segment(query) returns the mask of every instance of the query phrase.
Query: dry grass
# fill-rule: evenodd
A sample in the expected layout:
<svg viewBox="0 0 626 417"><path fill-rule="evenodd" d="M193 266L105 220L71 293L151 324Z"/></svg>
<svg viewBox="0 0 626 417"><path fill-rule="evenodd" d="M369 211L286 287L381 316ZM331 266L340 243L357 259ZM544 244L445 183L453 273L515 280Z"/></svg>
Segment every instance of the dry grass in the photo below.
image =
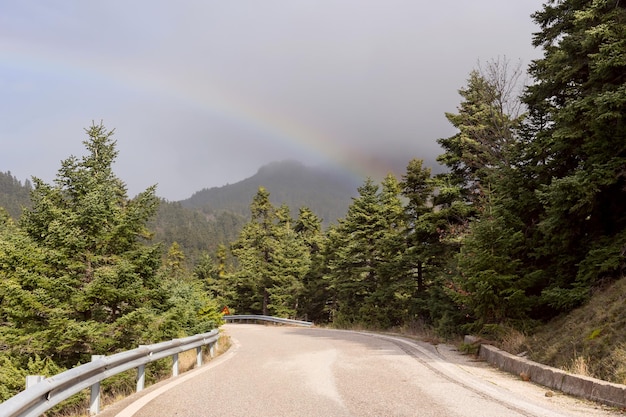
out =
<svg viewBox="0 0 626 417"><path fill-rule="evenodd" d="M613 355L610 357L614 360L614 364L608 364L608 366L614 365L614 370L615 382L622 384L626 384L626 344L622 344L613 351Z"/></svg>
<svg viewBox="0 0 626 417"><path fill-rule="evenodd" d="M499 342L499 348L507 352L515 354L522 353L524 345L526 341L526 336L521 332L517 330L513 329L507 329L503 334Z"/></svg>
<svg viewBox="0 0 626 417"><path fill-rule="evenodd" d="M591 376L589 371L588 360L581 356L576 356L572 361L571 365L565 368L564 370L571 373L584 376Z"/></svg>
<svg viewBox="0 0 626 417"><path fill-rule="evenodd" d="M450 340L438 335L435 329L431 326L420 320L417 320L401 326L397 326L390 329L382 330L375 330L380 332L403 336L435 345L448 342L454 342L452 343L460 342L460 340Z"/></svg>
<svg viewBox="0 0 626 417"><path fill-rule="evenodd" d="M530 358L536 361L572 372L590 376L615 383L626 383L626 312L626 277L596 293L587 304L544 326L532 336L527 338L523 346L529 353Z"/></svg>

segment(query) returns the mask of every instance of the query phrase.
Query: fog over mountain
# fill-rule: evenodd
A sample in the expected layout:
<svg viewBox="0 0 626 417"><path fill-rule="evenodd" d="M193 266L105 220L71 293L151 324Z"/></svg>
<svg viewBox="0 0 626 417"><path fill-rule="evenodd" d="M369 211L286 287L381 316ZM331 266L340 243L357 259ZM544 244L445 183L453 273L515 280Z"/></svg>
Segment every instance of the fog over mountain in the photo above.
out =
<svg viewBox="0 0 626 417"><path fill-rule="evenodd" d="M187 198L197 190L233 183L254 175L258 167L277 160L296 159L309 165L332 164L362 176L379 175L404 165L414 156L431 162L441 152L435 140L455 133L443 114L455 111L460 99L456 91L465 85L469 72L481 62L504 56L525 66L541 54L531 46L532 33L537 30L529 15L541 7L542 1L505 2L500 0L429 2L421 0L344 0L325 2L307 0L225 1L125 1L87 2L78 0L5 2L0 7L0 167L23 179L33 175L51 182L62 158L83 153L84 129L94 121L115 129L120 153L116 168L133 195L156 183L159 195L171 201Z"/></svg>

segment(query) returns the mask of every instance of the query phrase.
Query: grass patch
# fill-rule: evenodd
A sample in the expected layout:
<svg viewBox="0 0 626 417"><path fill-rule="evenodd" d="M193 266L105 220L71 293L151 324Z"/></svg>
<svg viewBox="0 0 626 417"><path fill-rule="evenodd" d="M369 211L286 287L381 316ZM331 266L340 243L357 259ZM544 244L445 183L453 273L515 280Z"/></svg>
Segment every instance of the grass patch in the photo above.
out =
<svg viewBox="0 0 626 417"><path fill-rule="evenodd" d="M562 317L556 319L540 328L522 343L521 348L527 350L530 358L541 363L563 369L570 372L590 376L615 383L626 384L626 313L626 278L622 278L594 295L587 304Z"/></svg>

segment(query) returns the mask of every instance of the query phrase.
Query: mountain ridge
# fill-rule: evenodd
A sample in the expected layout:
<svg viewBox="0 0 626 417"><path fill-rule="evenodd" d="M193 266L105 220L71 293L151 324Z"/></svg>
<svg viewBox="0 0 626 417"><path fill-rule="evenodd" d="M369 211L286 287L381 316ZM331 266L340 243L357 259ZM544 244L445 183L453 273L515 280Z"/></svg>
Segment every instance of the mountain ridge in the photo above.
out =
<svg viewBox="0 0 626 417"><path fill-rule="evenodd" d="M181 205L186 208L215 212L228 210L240 215L248 216L250 204L259 187L264 187L270 194L270 201L276 205L286 204L290 207L293 217L297 216L299 208L305 206L309 208L322 219L325 226L335 222L344 216L352 200L358 194L357 189L360 184L356 178L348 172L328 167L311 167L294 160L285 160L270 163L259 168L256 174L238 182L218 187L206 188L196 192L189 198L180 201Z"/></svg>

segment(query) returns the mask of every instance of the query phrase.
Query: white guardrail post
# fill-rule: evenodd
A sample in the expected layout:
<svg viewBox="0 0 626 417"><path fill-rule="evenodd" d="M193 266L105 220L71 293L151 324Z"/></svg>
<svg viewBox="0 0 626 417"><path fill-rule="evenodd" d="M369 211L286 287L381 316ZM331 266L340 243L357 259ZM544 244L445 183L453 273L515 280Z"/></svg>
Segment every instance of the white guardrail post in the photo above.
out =
<svg viewBox="0 0 626 417"><path fill-rule="evenodd" d="M139 392L143 390L145 385L145 365L144 364L138 366L137 371L137 373L136 392Z"/></svg>
<svg viewBox="0 0 626 417"><path fill-rule="evenodd" d="M196 348L196 366L199 367L202 365L202 347L200 346Z"/></svg>
<svg viewBox="0 0 626 417"><path fill-rule="evenodd" d="M179 375L179 368L178 353L174 353L172 356L172 376L176 377L177 376Z"/></svg>
<svg viewBox="0 0 626 417"><path fill-rule="evenodd" d="M96 381L91 387L90 394L90 407L89 414L92 416L96 415L100 410L100 381ZM101 359L105 357L105 355L92 355L91 360L93 362Z"/></svg>
<svg viewBox="0 0 626 417"><path fill-rule="evenodd" d="M26 389L44 380L46 376L38 375L28 375L26 378Z"/></svg>

